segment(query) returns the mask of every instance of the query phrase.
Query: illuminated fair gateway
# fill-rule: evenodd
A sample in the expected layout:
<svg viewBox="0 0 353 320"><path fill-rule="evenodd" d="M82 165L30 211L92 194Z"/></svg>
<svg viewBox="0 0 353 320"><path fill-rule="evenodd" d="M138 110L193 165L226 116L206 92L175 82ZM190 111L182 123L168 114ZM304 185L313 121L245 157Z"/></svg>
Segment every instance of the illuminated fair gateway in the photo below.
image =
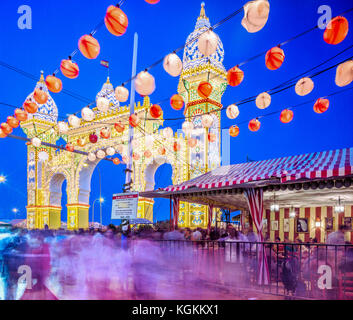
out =
<svg viewBox="0 0 353 320"><path fill-rule="evenodd" d="M158 167L166 163L173 167L173 184L178 184L197 177L220 166L220 120L221 98L227 86L226 72L223 64L224 52L222 43L220 39L216 53L209 57L202 56L198 48L198 41L190 41L211 26L203 5L194 31L188 37L183 59L183 68L177 92L184 98L186 107L184 113L186 120L194 122L194 129L190 137L185 137L181 130L167 139L163 133L163 114L160 119L143 121L140 127L134 129L132 173L132 191L140 192L154 190L155 184L154 176ZM67 180L67 225L70 230L89 227L89 209L92 175L101 158L92 161L85 155L54 149L43 144L38 148L28 143L27 180L28 203L27 210L27 225L29 229L43 229L47 224L51 230L61 228L61 203L63 182ZM109 148L122 156L128 156L129 124L130 113L129 106L121 106L115 97L113 86L108 79L96 97L106 97L110 103L109 111L103 113L94 108L96 116L94 122L86 122L82 119L79 128L70 127L65 135L58 133L58 109L47 88L42 76L36 87L48 93L49 98L46 104L40 105L37 113L27 121L20 124L29 139L37 136L44 143L61 144L59 140L73 145L77 151L96 154L101 150L107 153ZM197 204L180 203L179 227L208 227L208 208ZM138 209L138 217L153 221L153 200L140 197ZM135 106L135 111L142 119L149 118L148 112L151 105L149 97L145 97L143 101ZM210 98L203 99L198 95L197 88L201 81L208 81L214 87ZM212 111L213 123L209 130L202 126L200 115ZM126 126L124 132L118 134L113 125L120 122ZM192 149L187 142L191 139L197 139L197 145ZM99 138L97 143L91 143L89 139L92 134ZM213 139L208 139L210 133Z"/></svg>

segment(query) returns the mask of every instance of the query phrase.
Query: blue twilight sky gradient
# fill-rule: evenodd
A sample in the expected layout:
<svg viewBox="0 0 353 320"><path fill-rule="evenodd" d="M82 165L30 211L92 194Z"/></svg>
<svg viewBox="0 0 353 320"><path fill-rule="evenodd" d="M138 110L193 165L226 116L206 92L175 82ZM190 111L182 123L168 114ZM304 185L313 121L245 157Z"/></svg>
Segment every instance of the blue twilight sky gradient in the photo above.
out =
<svg viewBox="0 0 353 320"><path fill-rule="evenodd" d="M88 34L101 20L112 1L104 0L75 1L13 0L1 0L0 5L0 60L39 77L41 69L50 74L58 67L61 60L66 57L76 48L78 39L84 34ZM200 0L162 0L156 5L151 5L142 0L127 0L122 8L129 17L129 29L123 37L114 37L103 26L96 35L101 45L101 53L97 60L91 61L78 54L75 58L81 69L79 79L71 80L62 77L64 88L78 93L93 101L106 79L106 69L98 64L101 59L109 60L112 68L111 79L115 87L130 78L133 38L134 32L138 32L140 38L138 62L138 72L185 43L186 38L194 29L200 10ZM231 163L245 162L247 154L251 159L257 160L353 146L353 121L352 90L330 98L331 105L328 111L321 115L314 113L312 103L294 110L295 116L292 123L285 125L280 123L278 115L262 119L262 129L256 133L249 132L246 125L241 125L239 137L231 140ZM264 29L254 34L248 33L241 25L242 13L215 30L222 39L226 53L224 64L227 69L314 26L319 18L317 11L320 5L330 5L334 16L352 7L352 0L270 0L271 8L269 20ZM335 46L326 44L323 40L323 31L318 29L283 47L287 59L278 71L270 71L265 67L264 56L244 66L245 80L239 87L227 89L222 104L227 105L267 90L329 58L353 43L351 30L344 42ZM0 219L9 219L14 216L10 209L17 207L20 211L19 217L25 218L26 194L26 145L22 142L3 138L0 142L1 159L0 164L0 174L7 175L7 183L0 186ZM264 111L258 110L253 102L240 106L240 117L234 122L223 116L222 123L223 128L272 111L278 110L340 90L334 83L335 69L315 78L315 89L308 97L299 97L290 89L274 96L271 107ZM35 82L0 66L0 101L20 106L35 86ZM99 165L102 175L102 194L107 200L104 204L104 223L110 222L111 195L120 191L124 180L123 167L102 161ZM152 102L158 102L176 93L178 80L167 75L161 65L151 70L156 79L157 89L151 97ZM207 0L206 12L213 25L245 4L246 0ZM76 112L85 105L81 102L61 93L52 95L58 106L60 115ZM18 8L22 4L30 5L33 13L33 30L23 30L17 28ZM156 172L156 188L171 184L171 167L165 164ZM162 220L169 217L168 201L157 201L154 219ZM91 203L100 195L97 170L93 175ZM183 113L174 111L166 102L163 106L166 117L178 117ZM0 106L0 122L13 113L11 108ZM327 65L331 65L353 55L352 48ZM175 129L180 128L181 122L165 124ZM345 15L353 27L353 11ZM16 129L15 134L22 135L21 129ZM100 210L96 206L96 221ZM63 215L66 219L66 209Z"/></svg>

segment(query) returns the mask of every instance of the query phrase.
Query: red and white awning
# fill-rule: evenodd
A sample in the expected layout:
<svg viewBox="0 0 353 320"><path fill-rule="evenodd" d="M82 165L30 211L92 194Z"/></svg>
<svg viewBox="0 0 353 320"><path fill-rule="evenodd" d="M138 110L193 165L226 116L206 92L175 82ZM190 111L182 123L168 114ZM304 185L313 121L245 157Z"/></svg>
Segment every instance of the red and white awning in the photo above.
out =
<svg viewBox="0 0 353 320"><path fill-rule="evenodd" d="M349 176L353 174L353 147L344 149L320 152L282 158L238 164L220 167L206 174L176 186L169 186L163 190L170 192L186 190L192 188L208 189L239 185L250 182L270 180L275 178L279 179L281 183L306 179L314 179Z"/></svg>

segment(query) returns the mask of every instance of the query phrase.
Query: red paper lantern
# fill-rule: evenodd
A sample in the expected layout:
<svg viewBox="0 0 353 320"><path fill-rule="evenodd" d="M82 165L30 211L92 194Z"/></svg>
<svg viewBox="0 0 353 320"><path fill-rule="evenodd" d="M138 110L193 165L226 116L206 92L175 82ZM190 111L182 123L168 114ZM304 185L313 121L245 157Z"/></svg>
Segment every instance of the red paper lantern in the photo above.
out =
<svg viewBox="0 0 353 320"><path fill-rule="evenodd" d="M177 152L181 150L181 147L179 143L178 142L174 142L173 148L175 153L176 152Z"/></svg>
<svg viewBox="0 0 353 320"><path fill-rule="evenodd" d="M234 67L228 71L227 76L228 84L233 87L237 86L242 83L242 82L244 78L244 72L240 69L238 67Z"/></svg>
<svg viewBox="0 0 353 320"><path fill-rule="evenodd" d="M321 114L327 111L329 107L329 103L330 104L328 99L319 98L314 105L314 111L319 114Z"/></svg>
<svg viewBox="0 0 353 320"><path fill-rule="evenodd" d="M125 127L121 122L120 120L119 122L114 125L116 126L114 126L116 131L119 133L123 133L125 131Z"/></svg>
<svg viewBox="0 0 353 320"><path fill-rule="evenodd" d="M121 163L120 160L121 159L115 158L114 157L113 162L115 165L119 165Z"/></svg>
<svg viewBox="0 0 353 320"><path fill-rule="evenodd" d="M35 114L36 113L38 109L38 105L35 103L29 100L26 100L23 105L24 110L31 114Z"/></svg>
<svg viewBox="0 0 353 320"><path fill-rule="evenodd" d="M283 123L289 123L293 120L294 114L292 110L286 109L282 111L280 117L280 121Z"/></svg>
<svg viewBox="0 0 353 320"><path fill-rule="evenodd" d="M36 88L34 92L34 93L33 97L36 102L41 105L45 104L48 100L48 94L44 91L38 88Z"/></svg>
<svg viewBox="0 0 353 320"><path fill-rule="evenodd" d="M2 123L0 128L2 128L0 129L4 132L3 133L7 135L12 134L13 130L13 128L7 123Z"/></svg>
<svg viewBox="0 0 353 320"><path fill-rule="evenodd" d="M132 114L129 118L129 122L130 126L135 128L136 127L139 125L140 120L137 114Z"/></svg>
<svg viewBox="0 0 353 320"><path fill-rule="evenodd" d="M71 60L69 59L65 60L62 60L61 64L60 69L63 75L70 79L74 79L78 77L79 73L79 69L78 65Z"/></svg>
<svg viewBox="0 0 353 320"><path fill-rule="evenodd" d="M195 148L197 144L197 140L194 138L192 138L188 140L188 146L191 148Z"/></svg>
<svg viewBox="0 0 353 320"><path fill-rule="evenodd" d="M261 125L260 121L258 119L254 119L250 121L249 124L249 130L253 132L255 132L259 130L261 126Z"/></svg>
<svg viewBox="0 0 353 320"><path fill-rule="evenodd" d="M146 150L144 153L145 158L150 158L152 156L152 152L150 150Z"/></svg>
<svg viewBox="0 0 353 320"><path fill-rule="evenodd" d="M93 144L97 143L98 141L98 136L95 134L91 134L89 137L89 141Z"/></svg>
<svg viewBox="0 0 353 320"><path fill-rule="evenodd" d="M235 125L233 125L233 126L229 128L229 133L231 137L237 137L239 135L240 131L239 127Z"/></svg>
<svg viewBox="0 0 353 320"><path fill-rule="evenodd" d="M156 119L160 118L163 113L162 108L158 105L154 104L156 105L152 105L150 109L150 114L152 118Z"/></svg>
<svg viewBox="0 0 353 320"><path fill-rule="evenodd" d="M28 114L27 112L23 110L18 108L18 109L15 110L15 116L18 121L26 121L28 118Z"/></svg>
<svg viewBox="0 0 353 320"><path fill-rule="evenodd" d="M119 8L115 6L112 5L108 7L107 12L105 18L105 24L107 28L113 35L118 36L122 36L126 32L128 25L128 19L125 13Z"/></svg>
<svg viewBox="0 0 353 320"><path fill-rule="evenodd" d="M173 109L178 111L181 110L184 106L184 100L180 95L176 94L171 97L170 103Z"/></svg>
<svg viewBox="0 0 353 320"><path fill-rule="evenodd" d="M147 3L152 4L156 4L161 0L145 0Z"/></svg>
<svg viewBox="0 0 353 320"><path fill-rule="evenodd" d="M203 82L200 83L198 87L198 92L199 96L205 99L209 97L211 94L213 90L213 89L212 85L208 82L203 81Z"/></svg>
<svg viewBox="0 0 353 320"><path fill-rule="evenodd" d="M267 52L265 59L267 68L271 70L275 70L279 69L282 65L284 61L285 57L284 51L280 48L278 47L274 47Z"/></svg>
<svg viewBox="0 0 353 320"><path fill-rule="evenodd" d="M348 33L349 29L349 24L346 18L341 16L340 16L333 18L328 24L324 33L324 41L328 43L328 44L332 44L335 45L341 43L346 37Z"/></svg>
<svg viewBox="0 0 353 320"><path fill-rule="evenodd" d="M209 133L208 135L208 139L210 143L214 143L215 142L217 138L215 134L213 133Z"/></svg>
<svg viewBox="0 0 353 320"><path fill-rule="evenodd" d="M67 151L72 152L74 151L74 147L73 144L69 143L68 143L65 148Z"/></svg>
<svg viewBox="0 0 353 320"><path fill-rule="evenodd" d="M7 136L8 135L4 133L2 129L0 129L0 138L6 138Z"/></svg>
<svg viewBox="0 0 353 320"><path fill-rule="evenodd" d="M62 85L62 81L54 75L48 75L46 79L46 85L49 91L54 92L52 93L57 93L61 92L63 87Z"/></svg>
<svg viewBox="0 0 353 320"><path fill-rule="evenodd" d="M158 150L158 153L161 155L165 155L166 153L166 149L164 147L160 147Z"/></svg>
<svg viewBox="0 0 353 320"><path fill-rule="evenodd" d="M89 35L83 35L79 40L78 46L80 51L84 57L85 56L88 59L96 59L98 56L100 52L100 47L99 43L93 36Z"/></svg>
<svg viewBox="0 0 353 320"><path fill-rule="evenodd" d="M20 124L19 120L14 117L10 116L7 119L7 124L14 129L19 127L19 123Z"/></svg>

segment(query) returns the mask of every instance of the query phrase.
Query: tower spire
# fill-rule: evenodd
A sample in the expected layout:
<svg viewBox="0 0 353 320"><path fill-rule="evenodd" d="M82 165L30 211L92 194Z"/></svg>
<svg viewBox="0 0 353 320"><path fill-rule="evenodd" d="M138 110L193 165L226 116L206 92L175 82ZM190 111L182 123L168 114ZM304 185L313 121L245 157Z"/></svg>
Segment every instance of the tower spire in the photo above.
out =
<svg viewBox="0 0 353 320"><path fill-rule="evenodd" d="M198 19L198 20L203 19L207 19L208 21L208 17L206 16L205 9L205 4L203 1L201 4L201 10L200 15Z"/></svg>

